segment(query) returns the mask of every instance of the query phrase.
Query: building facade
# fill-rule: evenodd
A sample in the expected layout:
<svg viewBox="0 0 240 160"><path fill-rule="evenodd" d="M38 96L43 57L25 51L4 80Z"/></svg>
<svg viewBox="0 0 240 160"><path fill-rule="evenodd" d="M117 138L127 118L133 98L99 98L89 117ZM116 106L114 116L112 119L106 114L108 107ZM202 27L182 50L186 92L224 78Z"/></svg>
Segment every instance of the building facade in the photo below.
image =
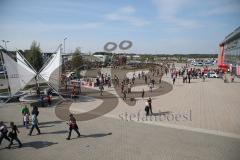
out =
<svg viewBox="0 0 240 160"><path fill-rule="evenodd" d="M236 75L240 76L240 27L239 27L236 29L231 33L220 43L220 47L224 50L224 63L228 65L229 67L230 72L231 72Z"/></svg>

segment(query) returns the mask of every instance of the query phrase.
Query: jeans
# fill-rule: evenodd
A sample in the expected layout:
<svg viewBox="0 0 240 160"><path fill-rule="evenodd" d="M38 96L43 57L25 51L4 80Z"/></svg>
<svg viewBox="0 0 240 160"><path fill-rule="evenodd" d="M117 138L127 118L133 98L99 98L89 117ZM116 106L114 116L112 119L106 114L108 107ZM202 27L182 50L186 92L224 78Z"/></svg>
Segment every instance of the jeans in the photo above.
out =
<svg viewBox="0 0 240 160"><path fill-rule="evenodd" d="M38 126L38 124L33 124L30 130L29 135L31 135L34 128L36 128L38 132L38 134L40 134L40 130Z"/></svg>

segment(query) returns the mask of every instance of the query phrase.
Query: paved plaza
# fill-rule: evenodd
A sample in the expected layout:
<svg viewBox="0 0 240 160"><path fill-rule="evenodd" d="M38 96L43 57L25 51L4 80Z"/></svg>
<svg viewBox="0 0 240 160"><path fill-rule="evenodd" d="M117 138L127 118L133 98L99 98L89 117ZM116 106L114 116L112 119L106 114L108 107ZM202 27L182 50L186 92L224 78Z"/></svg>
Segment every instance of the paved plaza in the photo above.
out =
<svg viewBox="0 0 240 160"><path fill-rule="evenodd" d="M74 101L65 102L52 107L39 108L40 113L39 116L40 129L43 134L39 135L27 136L28 130L22 126L22 122L21 107L19 103L9 103L0 107L0 119L9 125L9 121L14 121L19 127L20 132L19 137L24 145L21 149L15 147L9 150L5 148L7 143L4 139L0 149L0 160L6 160L49 159L72 160L81 159L85 160L100 159L105 160L116 159L125 160L129 159L177 160L181 159L188 160L197 160L201 159L210 160L239 160L240 154L240 122L239 117L240 113L239 100L240 80L238 79L233 83L223 83L223 79L208 79L204 82L200 79L192 79L191 83L182 84L182 78L177 78L176 82L169 91L162 94L156 94L172 83L170 75L163 77L164 84L155 86L151 94L146 85L142 84L133 88L134 92L140 91L144 88L148 92L143 100L139 95L135 98L136 100L134 105L130 105L122 100L122 98L117 89L105 87L102 98L99 94L99 90L89 89L83 90L83 95ZM81 134L79 139L74 132L70 141L66 140L68 129L65 119L69 112L63 113L66 109L75 114L83 114L92 112L90 118L88 114L78 122ZM152 103L154 115L146 118L144 111L145 102L150 95L154 101ZM111 105L115 107L112 110L107 107ZM99 106L106 107L99 111ZM60 111L60 117L55 114Z"/></svg>

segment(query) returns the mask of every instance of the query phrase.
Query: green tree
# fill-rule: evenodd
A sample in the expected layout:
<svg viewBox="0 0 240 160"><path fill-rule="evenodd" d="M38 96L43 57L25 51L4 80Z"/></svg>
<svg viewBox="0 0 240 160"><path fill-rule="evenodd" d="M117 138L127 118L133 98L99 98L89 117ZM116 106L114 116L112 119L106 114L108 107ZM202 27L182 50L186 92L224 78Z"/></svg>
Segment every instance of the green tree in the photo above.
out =
<svg viewBox="0 0 240 160"><path fill-rule="evenodd" d="M140 61L143 62L145 62L147 58L145 55L141 55L140 57Z"/></svg>
<svg viewBox="0 0 240 160"><path fill-rule="evenodd" d="M37 70L35 71L39 71L43 65L43 59L40 48L40 44L35 41L33 41L31 45L30 50L26 52L26 58L31 65Z"/></svg>
<svg viewBox="0 0 240 160"><path fill-rule="evenodd" d="M72 69L77 69L83 64L82 55L81 57L81 52L80 48L76 48L75 52L73 53L72 62Z"/></svg>

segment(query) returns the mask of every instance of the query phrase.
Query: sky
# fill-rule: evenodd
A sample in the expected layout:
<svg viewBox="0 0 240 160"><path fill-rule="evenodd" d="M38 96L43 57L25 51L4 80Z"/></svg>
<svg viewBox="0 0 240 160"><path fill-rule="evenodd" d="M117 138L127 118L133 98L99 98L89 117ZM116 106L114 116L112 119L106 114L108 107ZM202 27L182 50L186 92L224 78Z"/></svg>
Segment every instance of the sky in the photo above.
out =
<svg viewBox="0 0 240 160"><path fill-rule="evenodd" d="M240 0L0 0L0 40L10 41L7 45L8 50L23 49L21 50L29 49L33 40L40 42L40 47L43 52L54 52L67 36L65 43L65 49L67 53L74 51L77 47L81 48L82 52L87 52L103 51L104 45L108 42L114 42L118 44L124 40L128 40L132 41L133 45L130 49L124 52L132 53L167 54L197 54L219 53L219 43L230 33L235 29L240 26ZM118 47L114 52L122 52ZM5 44L1 41L0 46Z"/></svg>

